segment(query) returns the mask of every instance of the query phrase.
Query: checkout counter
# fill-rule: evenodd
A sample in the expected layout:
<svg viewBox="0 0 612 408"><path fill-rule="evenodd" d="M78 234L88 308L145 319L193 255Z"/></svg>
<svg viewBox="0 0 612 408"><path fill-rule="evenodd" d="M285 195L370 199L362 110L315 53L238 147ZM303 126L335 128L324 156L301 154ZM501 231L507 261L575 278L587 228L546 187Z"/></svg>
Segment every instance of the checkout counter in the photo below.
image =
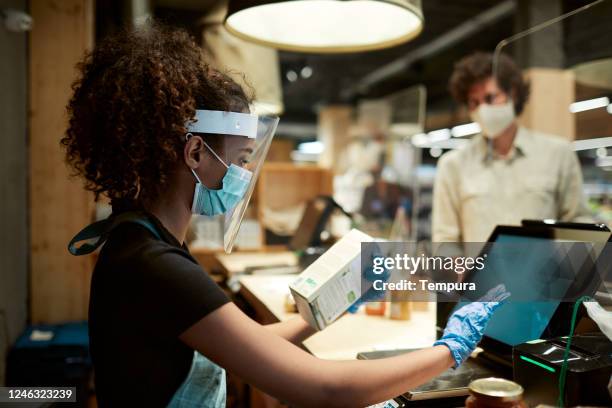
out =
<svg viewBox="0 0 612 408"><path fill-rule="evenodd" d="M521 319L511 310L506 310L499 315L505 322L492 322L481 345L485 350L478 350L476 357L456 371L451 370L430 383L424 388L427 392L406 394L399 406L451 406L465 400L465 384L459 392L448 392L448 383L464 375L467 383L483 373L515 380L537 391L538 399L529 403L545 401L550 404L545 394L554 393L561 368L558 359L547 358L546 353L555 345L555 356L562 355L563 338L542 341L536 346L525 345L517 336L520 332L506 333L503 329L517 323L508 321L510 315L515 317L509 320ZM318 358L338 360L385 357L389 351L402 352L430 346L436 338L436 326L442 325L436 303L431 302L411 310L410 320L393 320L388 317L368 315L362 310L355 314L347 313L326 329L313 335L302 344L304 348ZM287 310L286 301L289 294L289 284L296 279L296 274L277 273L284 268L298 268L299 261L294 252L286 252L218 254L216 259L222 267L232 289L254 310L256 320L263 324L269 324L294 318L300 315ZM578 336L570 355L568 377L572 383L567 395L572 395L572 401L581 401L592 374L604 379L612 369L612 349L609 342L600 335L592 338ZM590 231L566 225L555 226L527 225L522 227L498 227L492 236L491 240L528 239L530 246L533 239L547 237L557 241L570 240L600 241L609 239L610 232L602 229ZM551 322L565 318L562 312L556 311L549 316L551 324L541 327L540 338L548 338L552 335L566 332L567 327L556 326ZM442 391L440 398L425 396L428 401L410 401L405 398L421 398L428 393ZM271 399L259 398L265 402L260 406L278 406ZM587 352L592 341L597 342L597 353ZM512 350L520 352L523 358L512 356ZM490 365L496 358L501 362L497 367ZM545 383L531 380L546 377ZM479 371L483 366L486 362L487 370ZM524 276L518 276L517 281L524 280Z"/></svg>

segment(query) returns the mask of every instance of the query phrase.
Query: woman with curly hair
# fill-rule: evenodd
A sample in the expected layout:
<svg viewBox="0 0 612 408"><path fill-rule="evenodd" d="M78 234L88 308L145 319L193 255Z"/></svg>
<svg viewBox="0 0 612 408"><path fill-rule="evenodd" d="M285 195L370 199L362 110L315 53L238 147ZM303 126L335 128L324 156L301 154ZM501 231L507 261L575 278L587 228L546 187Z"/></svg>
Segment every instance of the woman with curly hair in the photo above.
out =
<svg viewBox="0 0 612 408"><path fill-rule="evenodd" d="M445 336L432 347L401 356L375 361L326 361L315 358L297 345L314 332L302 318L263 327L245 315L198 265L185 244L185 236L193 213L211 215L232 211L254 178L248 168L258 127L250 122L249 98L235 82L204 64L198 48L185 32L150 24L106 39L84 58L68 109L70 126L62 142L68 163L85 181L87 189L110 198L114 215L83 230L75 240L97 238L98 242L71 249L73 253L89 252L104 242L92 277L89 316L90 341L98 400L100 407L217 407L225 405L225 368L261 390L295 406L362 406L383 401L425 382L467 358L479 340L496 303L474 303L452 315Z"/></svg>

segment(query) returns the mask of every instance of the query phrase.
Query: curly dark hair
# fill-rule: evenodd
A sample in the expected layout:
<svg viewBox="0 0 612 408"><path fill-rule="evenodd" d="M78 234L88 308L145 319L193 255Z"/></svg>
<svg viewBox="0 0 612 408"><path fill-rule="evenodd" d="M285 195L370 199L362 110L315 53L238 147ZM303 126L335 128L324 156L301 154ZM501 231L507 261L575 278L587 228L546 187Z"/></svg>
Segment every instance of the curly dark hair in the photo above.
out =
<svg viewBox="0 0 612 408"><path fill-rule="evenodd" d="M466 104L468 96L469 90L474 84L487 79L493 75L493 55L490 53L476 52L460 60L455 66L449 82L449 89L455 100L462 104ZM519 115L523 110L529 96L529 82L524 79L521 71L512 59L505 54L501 54L498 61L498 70L497 81L501 89L509 95L513 94L513 99L516 114Z"/></svg>
<svg viewBox="0 0 612 408"><path fill-rule="evenodd" d="M74 169L74 174L85 178L85 189L94 192L96 199L101 195L108 196L115 211L130 208L146 208L164 189L182 157L186 131L185 123L195 116L195 108L247 112L251 99L238 84L226 75L208 66L203 60L201 50L185 31L168 27L156 22L150 22L138 28L124 30L106 38L77 65L81 75L73 85L73 95L67 107L69 124L66 134L60 141L66 152L66 162Z"/></svg>

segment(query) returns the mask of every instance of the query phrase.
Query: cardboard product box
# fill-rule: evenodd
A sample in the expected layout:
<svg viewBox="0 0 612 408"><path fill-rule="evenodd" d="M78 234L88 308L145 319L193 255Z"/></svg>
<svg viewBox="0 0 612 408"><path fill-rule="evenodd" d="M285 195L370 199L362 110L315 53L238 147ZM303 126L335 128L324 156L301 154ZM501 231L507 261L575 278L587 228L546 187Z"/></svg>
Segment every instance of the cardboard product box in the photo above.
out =
<svg viewBox="0 0 612 408"><path fill-rule="evenodd" d="M290 284L290 290L295 300L298 311L309 324L318 330L322 330L344 313L361 295L361 243L375 241L372 237L358 230L353 229L303 271L295 281Z"/></svg>

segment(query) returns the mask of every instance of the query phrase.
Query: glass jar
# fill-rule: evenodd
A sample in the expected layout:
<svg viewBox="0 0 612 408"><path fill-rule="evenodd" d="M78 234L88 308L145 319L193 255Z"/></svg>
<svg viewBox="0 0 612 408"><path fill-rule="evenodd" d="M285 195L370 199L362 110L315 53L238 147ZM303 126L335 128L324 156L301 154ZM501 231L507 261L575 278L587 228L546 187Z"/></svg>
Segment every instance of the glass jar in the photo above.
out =
<svg viewBox="0 0 612 408"><path fill-rule="evenodd" d="M368 315L379 316L383 316L385 315L386 307L386 302L382 301L370 301L366 303L366 308L365 308L367 316Z"/></svg>
<svg viewBox="0 0 612 408"><path fill-rule="evenodd" d="M523 399L523 388L518 384L512 381L500 378L491 377L475 380L470 383L468 387L470 395L466 400L466 408L528 408Z"/></svg>

